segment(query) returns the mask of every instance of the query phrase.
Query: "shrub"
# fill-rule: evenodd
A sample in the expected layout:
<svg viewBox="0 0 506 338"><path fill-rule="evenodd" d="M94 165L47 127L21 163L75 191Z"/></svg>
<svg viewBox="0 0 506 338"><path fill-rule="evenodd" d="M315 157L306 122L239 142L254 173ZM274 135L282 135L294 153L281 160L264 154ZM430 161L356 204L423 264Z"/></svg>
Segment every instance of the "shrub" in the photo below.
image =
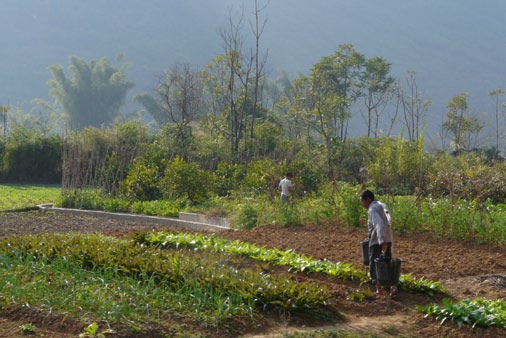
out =
<svg viewBox="0 0 506 338"><path fill-rule="evenodd" d="M184 209L185 205L184 201L179 200L175 201L162 200L158 201L139 201L133 202L131 206L131 210L133 213L149 215L168 217L178 217L180 210Z"/></svg>
<svg viewBox="0 0 506 338"><path fill-rule="evenodd" d="M389 193L400 194L410 194L414 193L416 187L421 186L430 167L431 160L426 154L423 149L423 140L421 136L418 141L405 141L402 137L397 140L391 138L387 138L380 140L378 145L375 149L374 161L368 167L368 172L375 185L383 189Z"/></svg>
<svg viewBox="0 0 506 338"><path fill-rule="evenodd" d="M243 229L251 229L258 225L258 211L250 204L242 204L239 208L234 218L234 223L236 228Z"/></svg>
<svg viewBox="0 0 506 338"><path fill-rule="evenodd" d="M57 201L56 205L60 207L67 208L71 208L89 210L99 210L104 211L107 205L111 209L114 204L110 204L111 197L106 194L102 191L98 189L80 189L76 190L67 190L62 192L61 198ZM115 202L116 206L114 211L118 211L118 203ZM113 211L112 209L107 211Z"/></svg>
<svg viewBox="0 0 506 338"><path fill-rule="evenodd" d="M432 171L428 177L427 193L435 197L449 197L453 200L462 199L472 200L476 199L479 203L489 200L495 203L502 203L506 202L506 188L503 183L506 178L506 164L502 163L496 163L493 165L486 165L485 159L474 154L461 154L456 157L447 155L440 155L434 163Z"/></svg>
<svg viewBox="0 0 506 338"><path fill-rule="evenodd" d="M148 166L144 161L135 161L135 162L129 171L127 176L121 185L121 194L131 200L146 201L156 200L162 197L162 194L159 187L161 179L159 172L161 170L156 166Z"/></svg>
<svg viewBox="0 0 506 338"><path fill-rule="evenodd" d="M169 163L164 173L164 176L161 181L160 188L164 198L171 199L184 199L186 198L194 204L199 203L203 201L211 195L212 177L207 171L200 169L196 163L188 163L178 156L170 163Z"/></svg>
<svg viewBox="0 0 506 338"><path fill-rule="evenodd" d="M36 183L60 183L62 177L61 167L62 169L62 143L59 136L53 136L45 137L32 135L28 137L20 137L12 136L6 146L3 159L4 165L4 174L6 179L10 181Z"/></svg>
<svg viewBox="0 0 506 338"><path fill-rule="evenodd" d="M301 225L301 217L300 212L296 204L292 203L286 203L280 201L279 204L278 213L276 218L279 224L287 226L296 226Z"/></svg>
<svg viewBox="0 0 506 338"><path fill-rule="evenodd" d="M267 159L263 160L257 160L249 163L247 169L246 174L243 180L242 188L244 195L250 197L262 195L267 193L272 197L278 186L279 180L284 174L280 172L279 167L273 160Z"/></svg>
<svg viewBox="0 0 506 338"><path fill-rule="evenodd" d="M243 179L245 175L245 170L243 165L237 164L231 164L224 162L218 163L218 165L214 173L214 180L215 184L214 189L218 196L225 196L230 195L231 192L241 186Z"/></svg>

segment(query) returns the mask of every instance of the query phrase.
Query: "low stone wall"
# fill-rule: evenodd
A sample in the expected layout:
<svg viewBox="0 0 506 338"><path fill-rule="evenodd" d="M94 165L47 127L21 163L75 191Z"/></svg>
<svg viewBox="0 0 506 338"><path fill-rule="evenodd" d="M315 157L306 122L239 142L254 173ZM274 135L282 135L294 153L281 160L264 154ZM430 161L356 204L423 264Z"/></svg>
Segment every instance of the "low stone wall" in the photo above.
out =
<svg viewBox="0 0 506 338"><path fill-rule="evenodd" d="M103 217L141 222L153 223L166 225L186 228L194 230L221 231L230 229L227 222L222 220L214 220L210 218L206 218L205 215L200 215L204 217L190 216L191 215L199 215L201 214L181 213L180 218L163 217L134 214L118 213L99 211L75 209L53 207L53 204L42 204L37 207L42 210L48 210L65 213L79 214L98 217ZM210 223L205 222L210 220ZM181 218L181 214L184 216Z"/></svg>
<svg viewBox="0 0 506 338"><path fill-rule="evenodd" d="M219 217L207 216L202 214L192 213L181 212L180 214L179 212L179 219L187 221L189 221L208 224L229 228L228 218Z"/></svg>

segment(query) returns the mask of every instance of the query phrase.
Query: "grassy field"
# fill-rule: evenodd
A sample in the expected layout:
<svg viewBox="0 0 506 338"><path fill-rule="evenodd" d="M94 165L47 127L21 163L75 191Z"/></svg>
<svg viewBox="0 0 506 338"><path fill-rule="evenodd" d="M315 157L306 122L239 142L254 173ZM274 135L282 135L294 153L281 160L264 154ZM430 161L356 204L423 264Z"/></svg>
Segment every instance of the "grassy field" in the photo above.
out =
<svg viewBox="0 0 506 338"><path fill-rule="evenodd" d="M23 209L32 208L39 204L54 203L61 194L61 186L57 185L25 185L5 184L0 186L0 211L20 210Z"/></svg>

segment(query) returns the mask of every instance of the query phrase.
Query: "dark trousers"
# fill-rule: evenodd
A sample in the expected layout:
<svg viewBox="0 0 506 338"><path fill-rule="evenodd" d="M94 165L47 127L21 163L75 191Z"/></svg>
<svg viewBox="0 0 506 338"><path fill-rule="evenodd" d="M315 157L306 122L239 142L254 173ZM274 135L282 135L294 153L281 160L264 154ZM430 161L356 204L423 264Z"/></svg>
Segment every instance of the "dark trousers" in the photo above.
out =
<svg viewBox="0 0 506 338"><path fill-rule="evenodd" d="M369 270L372 281L372 284L377 284L377 280L375 263L374 260L381 257L381 248L379 244L375 244L375 245L369 247ZM393 243L389 242L387 244L387 248L385 253L385 257L388 258L392 258L392 244Z"/></svg>

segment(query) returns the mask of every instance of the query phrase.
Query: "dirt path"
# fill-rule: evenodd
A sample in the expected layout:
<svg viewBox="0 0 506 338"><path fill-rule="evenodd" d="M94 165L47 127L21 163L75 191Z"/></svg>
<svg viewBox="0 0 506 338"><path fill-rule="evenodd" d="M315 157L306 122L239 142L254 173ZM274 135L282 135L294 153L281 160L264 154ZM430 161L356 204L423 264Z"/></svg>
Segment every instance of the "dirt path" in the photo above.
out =
<svg viewBox="0 0 506 338"><path fill-rule="evenodd" d="M301 331L317 328L342 328L362 334L373 332L380 337L494 337L506 336L506 329L458 328L449 322L443 326L412 311L416 305L425 304L439 300L427 296L401 291L395 300L371 294L363 303L347 300L347 295L358 290L367 291L369 287L324 276L316 275L296 274L295 278L324 284L333 293L333 300L345 319L331 323L307 323L302 320L293 321L286 318L273 318L260 331L247 333L243 338L278 337L289 331ZM394 256L406 260L402 267L402 274L410 273L415 277L439 281L450 290L448 296L459 299L480 297L490 299L506 299L506 248L459 242L446 239L438 239L426 234L396 235ZM252 242L263 246L294 250L312 258L346 262L365 269L361 257L360 241L365 238L365 229L345 227L338 224L286 228L268 225L249 231L227 231L216 234L222 237ZM167 226L49 212L34 211L19 213L0 213L0 236L10 236L18 234L50 232L98 232L118 236L124 236L133 232L147 230L177 230ZM62 328L61 322L44 318L17 316L6 309L0 309L0 337L22 337L19 327L29 320L43 325L33 337L74 337L82 331L82 322ZM277 272L286 274L292 278L294 274L281 267Z"/></svg>

